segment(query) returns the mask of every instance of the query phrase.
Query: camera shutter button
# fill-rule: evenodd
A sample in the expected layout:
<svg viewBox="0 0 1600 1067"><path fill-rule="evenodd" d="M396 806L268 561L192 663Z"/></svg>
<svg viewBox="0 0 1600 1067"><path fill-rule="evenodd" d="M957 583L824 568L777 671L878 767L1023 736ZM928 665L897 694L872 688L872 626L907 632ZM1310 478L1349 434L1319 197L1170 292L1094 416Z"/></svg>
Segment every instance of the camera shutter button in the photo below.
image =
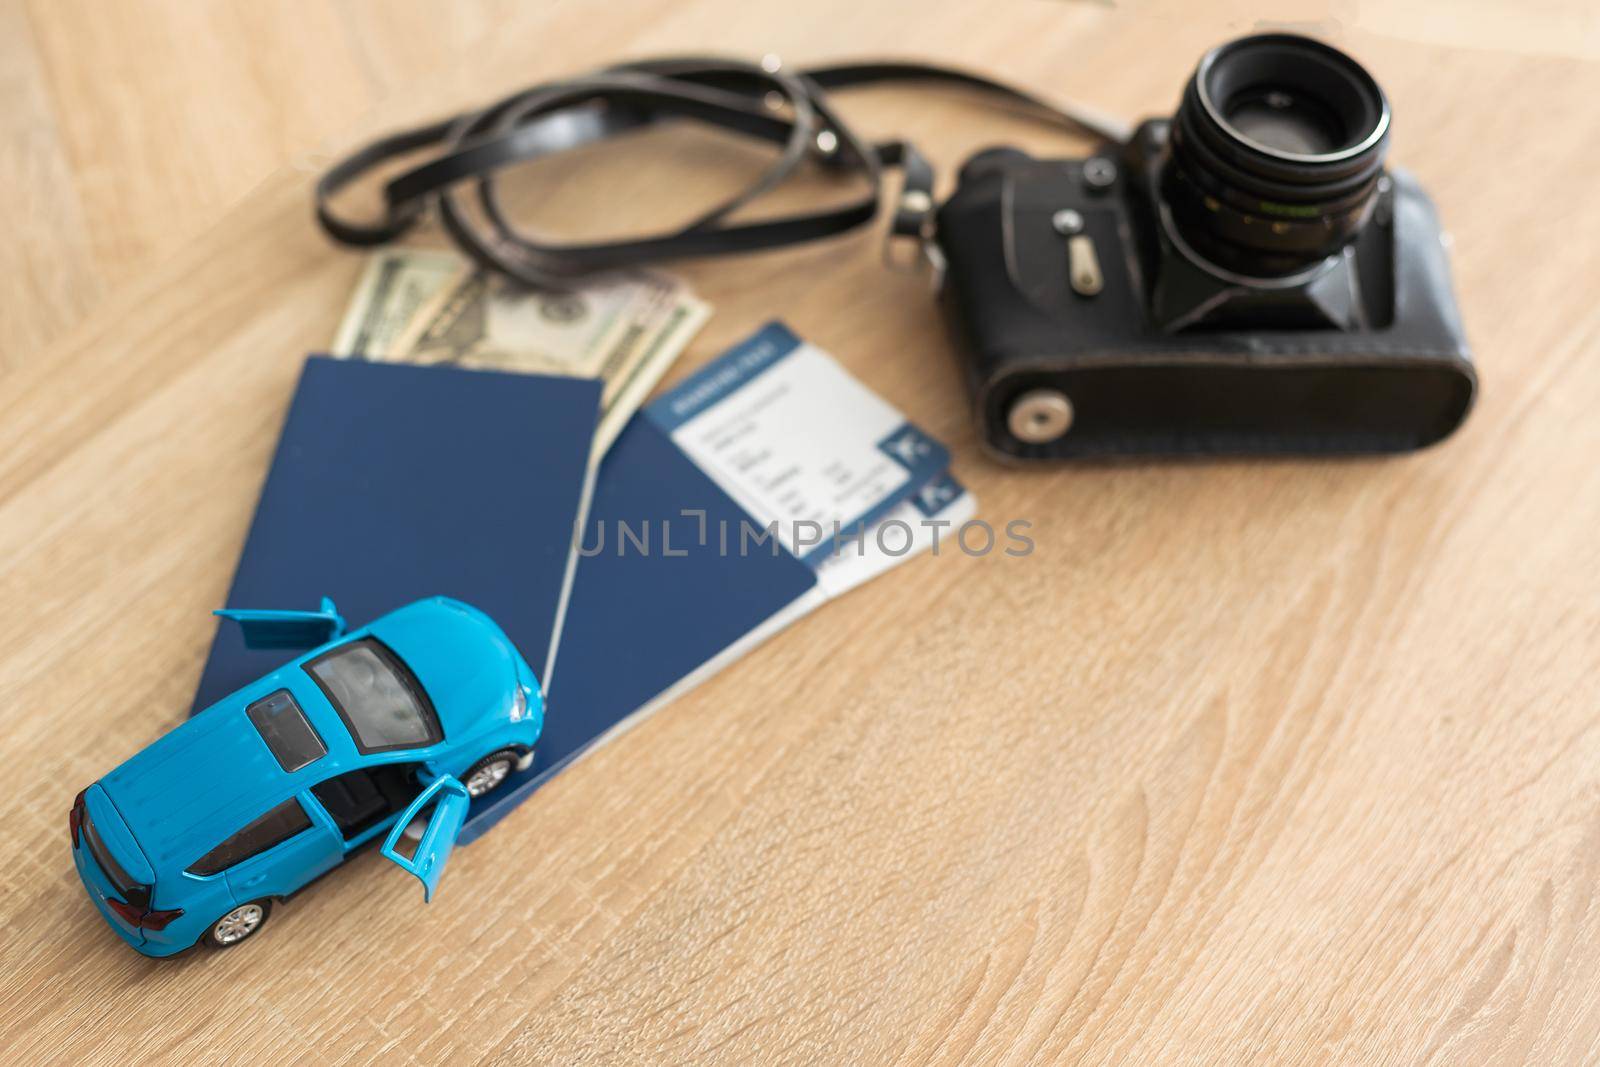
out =
<svg viewBox="0 0 1600 1067"><path fill-rule="evenodd" d="M1056 211L1051 218L1052 228L1059 234L1066 236L1076 235L1082 232L1084 227L1084 221L1082 215L1077 211L1069 208Z"/></svg>

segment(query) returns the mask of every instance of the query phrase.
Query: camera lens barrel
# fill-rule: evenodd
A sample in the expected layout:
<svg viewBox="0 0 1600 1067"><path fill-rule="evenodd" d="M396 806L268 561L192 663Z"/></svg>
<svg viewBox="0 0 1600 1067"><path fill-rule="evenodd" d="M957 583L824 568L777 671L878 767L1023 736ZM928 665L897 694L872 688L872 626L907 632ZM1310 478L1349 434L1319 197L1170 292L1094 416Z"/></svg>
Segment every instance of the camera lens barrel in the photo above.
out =
<svg viewBox="0 0 1600 1067"><path fill-rule="evenodd" d="M1295 272L1341 248L1356 235L1369 217L1382 171L1390 124L1389 104L1377 82L1354 59L1321 42L1291 34L1261 34L1226 43L1205 54L1187 85L1171 128L1171 158L1161 183L1176 226L1197 251L1227 268L1251 276L1272 276Z"/></svg>

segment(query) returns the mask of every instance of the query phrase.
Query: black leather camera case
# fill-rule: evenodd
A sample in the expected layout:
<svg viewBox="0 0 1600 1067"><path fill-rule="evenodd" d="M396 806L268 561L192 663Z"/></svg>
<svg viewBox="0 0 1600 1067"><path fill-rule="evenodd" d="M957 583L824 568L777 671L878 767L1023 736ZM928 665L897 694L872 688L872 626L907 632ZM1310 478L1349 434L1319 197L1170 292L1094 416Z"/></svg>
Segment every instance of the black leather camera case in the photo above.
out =
<svg viewBox="0 0 1600 1067"><path fill-rule="evenodd" d="M1302 287L1287 318L1254 284L1231 287L1213 275L1200 282L1163 221L1151 173L1138 164L1159 154L1136 143L1122 157L1098 156L1093 181L1085 181L1085 160L1036 160L1009 148L979 154L964 168L958 188L937 214L937 240L946 261L942 300L964 349L981 438L994 455L1012 462L1128 455L1391 453L1439 442L1461 424L1473 401L1476 380L1451 287L1447 257L1434 206L1412 177L1392 170L1367 226L1332 274L1360 264L1344 278L1328 276ZM1057 390L1071 400L1071 428L1047 444L1026 443L1007 424L1016 399L1042 388ZM1100 288L1089 296L1075 290L1069 274L1068 242L1057 216L1070 208L1099 261ZM1344 327L1305 321L1305 308L1321 299ZM1185 313L1185 298L1236 312L1230 316Z"/></svg>

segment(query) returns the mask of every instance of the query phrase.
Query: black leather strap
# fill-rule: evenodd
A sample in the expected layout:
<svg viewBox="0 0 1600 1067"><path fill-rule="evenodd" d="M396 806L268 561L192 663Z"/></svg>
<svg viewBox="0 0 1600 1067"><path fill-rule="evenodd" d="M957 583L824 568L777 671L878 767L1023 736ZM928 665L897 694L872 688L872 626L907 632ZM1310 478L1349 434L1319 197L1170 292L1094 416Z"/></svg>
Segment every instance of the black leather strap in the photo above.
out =
<svg viewBox="0 0 1600 1067"><path fill-rule="evenodd" d="M628 63L522 90L483 109L380 138L330 167L315 186L317 218L330 237L349 246L374 246L398 239L421 220L430 204L461 251L481 266L538 287L559 288L591 272L673 259L749 252L836 235L872 221L880 210L885 170L900 169L903 184L889 232L894 236L924 237L931 217L933 170L908 142L867 142L836 113L827 90L890 82L940 83L983 92L1042 120L1105 140L1122 141L1127 132L1119 123L976 74L941 66L891 61L855 62L792 72L775 63L754 64L717 58L679 57ZM753 184L680 228L623 240L580 244L550 243L517 228L501 209L493 176L500 168L550 155L665 119L697 121L779 146L776 158ZM731 215L782 184L808 159L863 177L864 192L842 205L755 221L730 222ZM341 217L329 205L335 193L387 163L418 152L432 153L385 183L383 217L366 223ZM476 215L462 201L466 185L476 194Z"/></svg>

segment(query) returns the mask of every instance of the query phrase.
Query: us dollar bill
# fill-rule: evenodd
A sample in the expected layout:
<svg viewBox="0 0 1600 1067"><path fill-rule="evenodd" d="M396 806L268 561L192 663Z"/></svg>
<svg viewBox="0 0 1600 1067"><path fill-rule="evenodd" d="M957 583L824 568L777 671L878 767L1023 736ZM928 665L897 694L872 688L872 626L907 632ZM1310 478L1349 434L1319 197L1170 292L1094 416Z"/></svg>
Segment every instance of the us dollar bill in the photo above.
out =
<svg viewBox="0 0 1600 1067"><path fill-rule="evenodd" d="M465 260L449 252L402 248L382 250L371 254L330 349L331 354L343 357L383 358L392 352L397 341L419 309L430 302L461 270Z"/></svg>
<svg viewBox="0 0 1600 1067"><path fill-rule="evenodd" d="M616 273L585 282L580 288L561 292L534 292L500 277L474 271L462 258L446 253L388 250L378 253L358 289L336 343L335 354L387 360L595 378L602 381L601 413L592 453L601 456L709 315L710 309L675 278L655 272ZM438 266L452 260L451 270L441 276Z"/></svg>

